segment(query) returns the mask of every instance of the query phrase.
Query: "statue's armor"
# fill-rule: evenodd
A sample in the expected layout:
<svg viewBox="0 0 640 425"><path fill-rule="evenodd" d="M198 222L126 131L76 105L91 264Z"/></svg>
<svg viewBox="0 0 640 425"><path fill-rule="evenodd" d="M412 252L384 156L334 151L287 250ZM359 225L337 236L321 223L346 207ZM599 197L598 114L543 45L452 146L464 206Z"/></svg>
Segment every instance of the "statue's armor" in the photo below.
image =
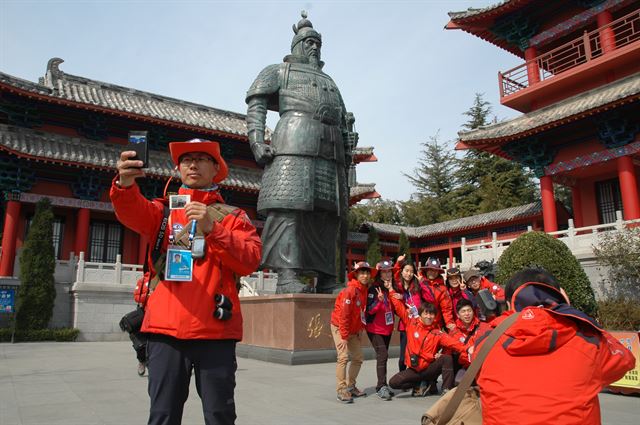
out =
<svg viewBox="0 0 640 425"><path fill-rule="evenodd" d="M257 95L266 97L268 109L278 111L281 117L271 138L271 145L275 152L275 157L265 168L257 208L263 214L272 209L290 209L308 211L331 211L340 215L346 213L347 193L345 170L345 149L343 136L345 109L339 90L331 78L318 68L302 63L285 63L266 67L259 75L247 93L247 99Z"/></svg>

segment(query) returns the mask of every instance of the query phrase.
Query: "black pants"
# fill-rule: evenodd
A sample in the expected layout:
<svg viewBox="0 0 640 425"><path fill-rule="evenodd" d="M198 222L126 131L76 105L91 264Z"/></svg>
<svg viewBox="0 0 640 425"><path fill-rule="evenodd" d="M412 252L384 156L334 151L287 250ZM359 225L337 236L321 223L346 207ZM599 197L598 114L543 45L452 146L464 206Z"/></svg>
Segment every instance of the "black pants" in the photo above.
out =
<svg viewBox="0 0 640 425"><path fill-rule="evenodd" d="M454 379L451 355L442 355L430 364L426 369L418 372L410 367L394 375L389 381L391 388L404 390L412 388L416 386L423 381L437 381L438 376L442 373L443 384L442 389L451 389L454 385Z"/></svg>
<svg viewBox="0 0 640 425"><path fill-rule="evenodd" d="M406 349L407 341L406 331L399 331L400 341L400 347L399 360L398 364L400 373L401 372L408 368L407 367L405 363L405 353Z"/></svg>
<svg viewBox="0 0 640 425"><path fill-rule="evenodd" d="M391 335L384 335L369 333L367 333L376 354L376 366L377 380L376 391L387 385L386 376L387 378L387 369L388 351Z"/></svg>
<svg viewBox="0 0 640 425"><path fill-rule="evenodd" d="M147 346L148 388L150 399L150 408L149 425L181 425L184 404L188 398L190 377L193 369L195 377L197 390L202 402L205 425L221 425L234 424L236 418L234 397L235 381L235 374L237 367L235 352L236 340L179 340L171 337L150 333Z"/></svg>

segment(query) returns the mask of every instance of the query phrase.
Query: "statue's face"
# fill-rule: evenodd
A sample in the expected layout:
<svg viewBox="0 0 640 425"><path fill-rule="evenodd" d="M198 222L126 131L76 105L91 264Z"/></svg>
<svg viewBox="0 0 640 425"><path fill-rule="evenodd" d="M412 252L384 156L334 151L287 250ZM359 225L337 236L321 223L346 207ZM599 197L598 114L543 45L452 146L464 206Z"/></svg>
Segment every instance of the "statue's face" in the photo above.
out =
<svg viewBox="0 0 640 425"><path fill-rule="evenodd" d="M310 37L303 40L302 44L304 55L309 59L310 63L318 65L320 61L321 53L321 41L314 37Z"/></svg>

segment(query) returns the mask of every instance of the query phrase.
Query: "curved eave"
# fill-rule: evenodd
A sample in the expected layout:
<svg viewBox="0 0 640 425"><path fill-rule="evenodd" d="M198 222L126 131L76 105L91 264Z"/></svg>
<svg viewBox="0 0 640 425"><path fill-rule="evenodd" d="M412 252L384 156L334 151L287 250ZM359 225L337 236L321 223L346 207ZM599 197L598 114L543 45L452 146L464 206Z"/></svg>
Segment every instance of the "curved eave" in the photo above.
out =
<svg viewBox="0 0 640 425"><path fill-rule="evenodd" d="M76 109L103 113L109 115L117 116L174 128L179 129L186 130L202 134L206 134L218 137L223 137L248 142L248 136L197 126L162 119L101 106L77 102L23 89L4 83L0 83L0 88L5 91L32 99L39 100L48 103L75 108Z"/></svg>
<svg viewBox="0 0 640 425"><path fill-rule="evenodd" d="M575 114L552 122L510 135L494 138L476 139L470 140L458 141L455 148L461 150L474 148L494 146L499 146L512 141L522 139L552 129L559 127L566 124L584 119L602 112L616 108L625 104L634 102L640 98L640 94L636 94L628 97Z"/></svg>
<svg viewBox="0 0 640 425"><path fill-rule="evenodd" d="M59 159L30 155L22 152L7 148L6 146L0 145L0 151L6 152L17 157L29 160L38 163L43 163L62 166L102 171L115 173L114 166L103 166L75 161L70 161ZM230 189L241 192L253 193L258 194L259 190L239 186L223 182L218 185L223 188ZM165 179L169 177L168 175L155 173L145 173L146 177L157 179ZM173 171L170 176L175 179L179 180L179 173Z"/></svg>
<svg viewBox="0 0 640 425"><path fill-rule="evenodd" d="M353 159L355 163L368 162L377 162L378 158L373 154L369 155L354 155Z"/></svg>
<svg viewBox="0 0 640 425"><path fill-rule="evenodd" d="M446 25L444 29L459 29L473 35L499 47L523 59L525 54L517 47L512 45L496 36L488 30L494 23L497 18L507 15L530 3L533 0L511 0L493 7L484 8L487 10L480 10L476 13L470 12L449 12L450 20ZM457 15L462 15L466 13L472 13L467 16L454 17Z"/></svg>
<svg viewBox="0 0 640 425"><path fill-rule="evenodd" d="M350 197L349 204L351 206L365 199L373 199L380 198L381 196L377 191L373 190L373 191L360 194Z"/></svg>

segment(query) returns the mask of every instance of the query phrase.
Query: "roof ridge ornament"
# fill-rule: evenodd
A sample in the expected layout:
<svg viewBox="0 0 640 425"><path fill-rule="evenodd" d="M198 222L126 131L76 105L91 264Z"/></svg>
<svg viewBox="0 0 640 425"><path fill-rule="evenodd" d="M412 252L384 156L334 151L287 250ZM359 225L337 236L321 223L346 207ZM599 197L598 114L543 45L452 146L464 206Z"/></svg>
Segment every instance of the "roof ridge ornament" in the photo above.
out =
<svg viewBox="0 0 640 425"><path fill-rule="evenodd" d="M59 69L59 65L65 61L57 57L53 57L48 61L47 66L47 70L44 79L41 80L44 85L54 90L57 90L57 84L58 80L62 79L65 73Z"/></svg>

